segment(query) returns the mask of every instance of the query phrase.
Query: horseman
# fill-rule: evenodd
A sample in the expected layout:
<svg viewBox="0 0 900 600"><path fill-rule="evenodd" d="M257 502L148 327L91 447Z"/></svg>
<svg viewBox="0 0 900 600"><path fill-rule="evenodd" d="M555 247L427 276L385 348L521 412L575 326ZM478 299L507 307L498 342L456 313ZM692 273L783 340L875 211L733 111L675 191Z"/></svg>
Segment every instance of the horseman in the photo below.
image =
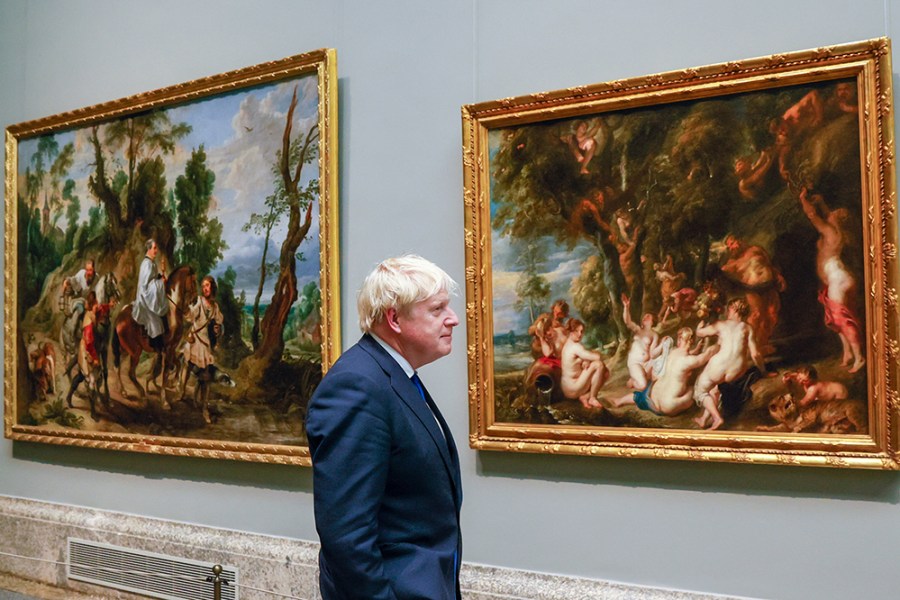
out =
<svg viewBox="0 0 900 600"><path fill-rule="evenodd" d="M161 259L161 273L157 266L155 260L159 252L158 246L155 240L150 239L145 243L146 253L140 265L138 284L136 296L133 306L132 315L135 321L144 327L147 335L150 339L150 346L157 352L162 352L164 348L164 336L167 326L166 316L169 310L166 294L166 265L165 258Z"/></svg>
<svg viewBox="0 0 900 600"><path fill-rule="evenodd" d="M87 259L84 267L75 274L63 280L60 306L67 318L66 322L69 324L71 337L76 343L79 338L81 319L85 311L85 301L89 292L93 289L96 278L95 265L93 259ZM71 317L77 315L76 319Z"/></svg>
<svg viewBox="0 0 900 600"><path fill-rule="evenodd" d="M68 297L75 296L76 298L84 300L93 285L96 274L94 261L91 259L86 260L84 268L80 270L74 275L64 279L63 284L62 293L64 297Z"/></svg>
<svg viewBox="0 0 900 600"><path fill-rule="evenodd" d="M114 363L121 385L122 352L130 359L128 377L138 391L139 397L143 399L146 392L137 379L135 370L143 352L155 353L153 368L147 380L148 385L163 375L163 384L159 386L161 405L164 409L170 408L165 399L166 374L176 363L176 347L181 342L184 325L184 318L197 291L196 273L190 265L183 265L177 268L167 277L158 272L154 260L159 252L156 243L149 239L147 243L147 253L141 264L135 303L124 306L115 319L115 334L111 338ZM162 268L164 273L165 265L163 261Z"/></svg>

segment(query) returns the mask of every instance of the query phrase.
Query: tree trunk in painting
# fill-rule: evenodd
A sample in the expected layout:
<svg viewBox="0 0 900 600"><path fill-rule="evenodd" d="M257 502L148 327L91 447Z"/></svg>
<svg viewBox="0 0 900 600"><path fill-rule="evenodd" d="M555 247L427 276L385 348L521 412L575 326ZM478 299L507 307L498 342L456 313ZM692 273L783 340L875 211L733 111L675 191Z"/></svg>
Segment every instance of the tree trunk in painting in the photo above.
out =
<svg viewBox="0 0 900 600"><path fill-rule="evenodd" d="M289 206L289 219L288 230L281 248L280 263L280 270L273 297L264 315L260 328L261 338L252 358L255 359L260 373L265 373L270 366L281 359L284 348L283 332L291 307L297 298L296 251L310 229L312 217L312 201L308 204L305 214L301 214L299 184L306 155L318 138L318 126L311 127L307 134L300 152L300 157L292 174L290 165L291 159L290 147L293 115L297 104L297 92L295 88L286 119L281 154L280 174L283 181L285 195Z"/></svg>
<svg viewBox="0 0 900 600"><path fill-rule="evenodd" d="M124 222L119 194L110 186L105 167L105 159L103 154L98 132L98 125L91 128L90 142L93 146L95 159L95 173L90 176L88 185L90 190L105 208L109 225L110 247L115 250L124 247L127 233Z"/></svg>

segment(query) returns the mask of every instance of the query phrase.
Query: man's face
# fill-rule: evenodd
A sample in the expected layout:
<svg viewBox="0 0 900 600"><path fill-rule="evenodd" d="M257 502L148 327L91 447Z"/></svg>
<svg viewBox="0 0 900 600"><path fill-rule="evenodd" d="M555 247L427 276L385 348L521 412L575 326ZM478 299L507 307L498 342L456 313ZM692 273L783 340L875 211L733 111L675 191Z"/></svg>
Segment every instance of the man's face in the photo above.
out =
<svg viewBox="0 0 900 600"><path fill-rule="evenodd" d="M147 256L152 259L155 259L158 253L158 245L155 243L153 243L147 252Z"/></svg>
<svg viewBox="0 0 900 600"><path fill-rule="evenodd" d="M202 282L201 287L203 297L208 299L211 297L212 289L211 281L205 278Z"/></svg>
<svg viewBox="0 0 900 600"><path fill-rule="evenodd" d="M92 280L95 274L93 262L85 263L85 277L88 282Z"/></svg>
<svg viewBox="0 0 900 600"><path fill-rule="evenodd" d="M843 83L838 83L835 88L835 96L842 101L851 103L855 103L857 92L855 84Z"/></svg>
<svg viewBox="0 0 900 600"><path fill-rule="evenodd" d="M396 315L400 328L398 340L401 346L401 352L415 370L450 353L452 344L452 329L459 324L458 317L449 305L449 294L444 290L426 299L416 303L407 310Z"/></svg>

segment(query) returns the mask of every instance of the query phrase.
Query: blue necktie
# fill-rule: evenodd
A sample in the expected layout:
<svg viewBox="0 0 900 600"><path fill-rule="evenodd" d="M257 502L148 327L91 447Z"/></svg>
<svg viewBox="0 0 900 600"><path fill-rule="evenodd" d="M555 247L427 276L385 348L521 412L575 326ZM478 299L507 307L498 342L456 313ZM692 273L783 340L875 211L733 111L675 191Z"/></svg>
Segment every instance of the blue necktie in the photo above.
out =
<svg viewBox="0 0 900 600"><path fill-rule="evenodd" d="M425 393L424 388L418 374L414 372L413 377L412 375L411 380L414 384L419 392L419 393L423 400L425 400Z"/></svg>

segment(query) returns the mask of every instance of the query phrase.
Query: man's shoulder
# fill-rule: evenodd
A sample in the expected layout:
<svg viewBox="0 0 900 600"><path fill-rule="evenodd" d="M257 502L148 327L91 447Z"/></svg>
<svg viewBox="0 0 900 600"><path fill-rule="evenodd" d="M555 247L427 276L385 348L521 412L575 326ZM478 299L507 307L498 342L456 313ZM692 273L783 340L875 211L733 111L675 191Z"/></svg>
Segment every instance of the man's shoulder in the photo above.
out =
<svg viewBox="0 0 900 600"><path fill-rule="evenodd" d="M345 351L329 369L315 390L310 401L310 412L321 403L322 398L332 398L343 394L345 390L366 390L363 396L354 395L353 398L374 398L377 392L385 387L385 382L389 380L389 375L374 356L362 344L358 343Z"/></svg>
<svg viewBox="0 0 900 600"><path fill-rule="evenodd" d="M333 379L348 375L371 380L379 380L384 377L390 377L394 367L401 372L400 367L388 353L378 345L376 341L369 337L364 337L355 344L346 350L331 367L324 377Z"/></svg>
<svg viewBox="0 0 900 600"><path fill-rule="evenodd" d="M374 354L374 344L367 344L363 338L345 351L340 356L331 368L329 372L337 370L338 371L345 369L357 370L361 368L379 368L379 363Z"/></svg>

